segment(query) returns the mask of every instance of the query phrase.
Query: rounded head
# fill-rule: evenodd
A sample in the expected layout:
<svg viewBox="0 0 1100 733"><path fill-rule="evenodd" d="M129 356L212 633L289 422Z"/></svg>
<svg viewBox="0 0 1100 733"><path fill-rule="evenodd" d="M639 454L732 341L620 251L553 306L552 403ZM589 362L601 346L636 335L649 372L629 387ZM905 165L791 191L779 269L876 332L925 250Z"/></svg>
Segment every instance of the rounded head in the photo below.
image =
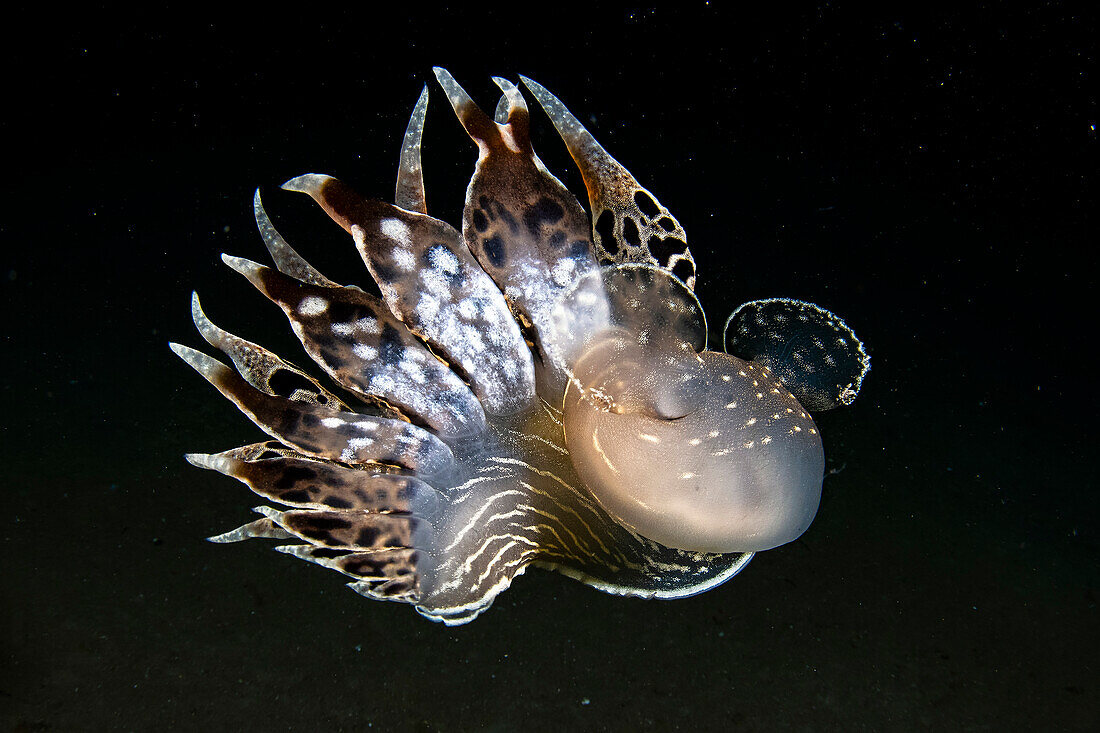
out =
<svg viewBox="0 0 1100 733"><path fill-rule="evenodd" d="M724 553L766 550L796 539L810 526L819 505L824 467L822 444L814 422L790 392L767 369L723 353L708 351L697 353L687 343L668 341L652 346L641 345L633 335L620 329L589 345L574 366L564 405L566 439L574 465L604 509L623 525L646 538L678 549Z"/></svg>

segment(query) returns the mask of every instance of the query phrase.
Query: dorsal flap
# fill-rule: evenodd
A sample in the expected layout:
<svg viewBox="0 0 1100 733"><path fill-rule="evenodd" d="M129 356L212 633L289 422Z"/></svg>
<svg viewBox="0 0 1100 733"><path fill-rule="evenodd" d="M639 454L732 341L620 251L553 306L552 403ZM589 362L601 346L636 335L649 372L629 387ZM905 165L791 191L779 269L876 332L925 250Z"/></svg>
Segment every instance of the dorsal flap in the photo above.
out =
<svg viewBox="0 0 1100 733"><path fill-rule="evenodd" d="M870 369L870 358L860 341L842 319L820 306L794 299L775 298L746 302L732 313L725 326L724 343L726 352L761 365L771 370L809 411L822 411L852 403L859 392L863 378Z"/></svg>

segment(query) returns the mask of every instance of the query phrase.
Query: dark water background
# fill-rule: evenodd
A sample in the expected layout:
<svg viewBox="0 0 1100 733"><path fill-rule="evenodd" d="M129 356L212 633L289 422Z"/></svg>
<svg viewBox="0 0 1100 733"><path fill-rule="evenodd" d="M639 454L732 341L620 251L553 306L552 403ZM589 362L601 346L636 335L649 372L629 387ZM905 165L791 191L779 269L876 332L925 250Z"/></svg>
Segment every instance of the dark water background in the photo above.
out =
<svg viewBox="0 0 1100 733"><path fill-rule="evenodd" d="M2 214L4 546L0 561L0 727L18 731L121 729L491 731L530 730L1088 730L1100 726L1095 360L1086 354L1095 338L1097 118L1096 17L1085 5L1050 3L1021 12L996 3L948 13L874 11L833 3L760 15L694 2L688 10L618 9L577 16L565 8L359 11L298 7L284 16L256 5L248 21L192 9L173 15L9 13L5 20ZM216 259L220 251L262 259L249 202L258 184L283 235L322 270L343 281L367 281L350 241L303 197L275 187L300 172L332 172L371 196L389 198L405 120L433 64L447 66L485 108L499 97L488 76L528 74L552 90L684 224L701 273L697 289L715 330L741 301L774 295L804 298L839 312L869 345L874 367L855 406L819 417L831 474L817 521L799 542L757 556L742 575L710 593L674 603L612 598L556 574L531 570L473 624L452 630L426 621L404 605L370 602L343 588L339 576L272 552L260 541L219 547L201 540L248 520L254 500L239 483L185 465L184 451L216 451L258 439L257 431L166 348L169 338L199 347L187 306L193 287L219 324L302 362L283 317ZM433 82L424 156L431 213L456 224L475 154ZM536 151L577 193L580 181L543 114L533 107Z"/></svg>

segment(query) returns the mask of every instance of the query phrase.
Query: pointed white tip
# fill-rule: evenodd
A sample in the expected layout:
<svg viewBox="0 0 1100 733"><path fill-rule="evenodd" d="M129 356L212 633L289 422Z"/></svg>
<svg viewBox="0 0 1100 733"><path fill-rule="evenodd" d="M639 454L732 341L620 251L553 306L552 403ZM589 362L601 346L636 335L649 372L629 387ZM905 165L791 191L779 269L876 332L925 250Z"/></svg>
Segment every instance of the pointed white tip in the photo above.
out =
<svg viewBox="0 0 1100 733"><path fill-rule="evenodd" d="M229 370L225 365L201 352L186 346L173 342L169 344L173 352L187 363L209 381L213 383L218 376Z"/></svg>
<svg viewBox="0 0 1100 733"><path fill-rule="evenodd" d="M491 77L493 82L505 93L514 92L518 92L518 89L514 83L507 79L502 77Z"/></svg>
<svg viewBox="0 0 1100 733"><path fill-rule="evenodd" d="M546 91L542 85L530 78L521 74L519 78L523 84L529 88L533 92Z"/></svg>
<svg viewBox="0 0 1100 733"><path fill-rule="evenodd" d="M447 90L449 85L453 85L457 86L457 83L448 70L442 67L433 67L433 72L438 82Z"/></svg>
<svg viewBox="0 0 1100 733"><path fill-rule="evenodd" d="M222 261L237 272L251 279L264 267L257 263L247 259L234 256L223 253L221 256Z"/></svg>
<svg viewBox="0 0 1100 733"><path fill-rule="evenodd" d="M237 459L232 458L222 454L212 454L192 453L190 454L185 454L185 459L191 464L197 467L217 471L225 475L238 478L233 472L235 467L243 463ZM247 484L243 479L238 479L243 481Z"/></svg>
<svg viewBox="0 0 1100 733"><path fill-rule="evenodd" d="M279 523L284 513L270 506L262 505L261 506L252 507L252 511L276 522Z"/></svg>
<svg viewBox="0 0 1100 733"><path fill-rule="evenodd" d="M293 178L282 184L281 188L290 191L305 193L311 196L315 196L321 189L324 184L334 177L324 174L309 173Z"/></svg>
<svg viewBox="0 0 1100 733"><path fill-rule="evenodd" d="M169 342L170 349L178 356L185 361L191 364L191 358L196 354L200 353L191 348L175 342Z"/></svg>
<svg viewBox="0 0 1100 733"><path fill-rule="evenodd" d="M197 291L193 291L191 299L191 312L193 320L197 328L202 331L204 324L210 323L209 322L201 306L200 300Z"/></svg>
<svg viewBox="0 0 1100 733"><path fill-rule="evenodd" d="M201 468L213 468L212 463L213 456L209 454L195 453L184 454L185 460L192 465Z"/></svg>

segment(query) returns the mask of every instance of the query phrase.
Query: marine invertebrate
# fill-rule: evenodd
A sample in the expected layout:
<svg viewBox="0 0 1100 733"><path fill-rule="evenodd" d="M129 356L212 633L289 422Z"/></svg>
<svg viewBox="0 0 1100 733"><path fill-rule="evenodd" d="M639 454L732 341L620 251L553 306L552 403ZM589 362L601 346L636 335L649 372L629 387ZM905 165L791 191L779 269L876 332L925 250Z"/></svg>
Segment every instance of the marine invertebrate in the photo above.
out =
<svg viewBox="0 0 1100 733"><path fill-rule="evenodd" d="M503 93L493 118L483 113L446 70L436 69L437 80L480 154L467 194L461 231L427 214L419 147L427 103L426 89L413 111L401 153L395 204L365 199L337 179L309 173L282 186L310 195L351 235L382 297L330 280L311 266L275 231L256 192L255 216L275 269L233 256L222 259L282 309L311 359L349 395L342 397L295 365L212 324L193 295L192 316L203 338L231 358L237 370L179 343L171 347L273 439L214 455L190 454L191 463L233 476L283 508L259 507L261 518L211 540L225 542L261 537L293 541L278 550L347 574L352 588L370 598L409 602L426 617L452 625L471 621L529 565L553 568L611 593L672 599L712 588L741 570L755 552L791 541L807 529L817 510L824 468L820 436L806 408L827 409L853 400L870 363L859 341L841 320L815 305L782 298L745 304L726 323L727 353L707 350L706 318L692 290L696 267L680 223L607 152L550 92L527 78L522 81L547 113L583 172L593 218L539 160L530 145L528 108L517 86L494 78Z"/></svg>

